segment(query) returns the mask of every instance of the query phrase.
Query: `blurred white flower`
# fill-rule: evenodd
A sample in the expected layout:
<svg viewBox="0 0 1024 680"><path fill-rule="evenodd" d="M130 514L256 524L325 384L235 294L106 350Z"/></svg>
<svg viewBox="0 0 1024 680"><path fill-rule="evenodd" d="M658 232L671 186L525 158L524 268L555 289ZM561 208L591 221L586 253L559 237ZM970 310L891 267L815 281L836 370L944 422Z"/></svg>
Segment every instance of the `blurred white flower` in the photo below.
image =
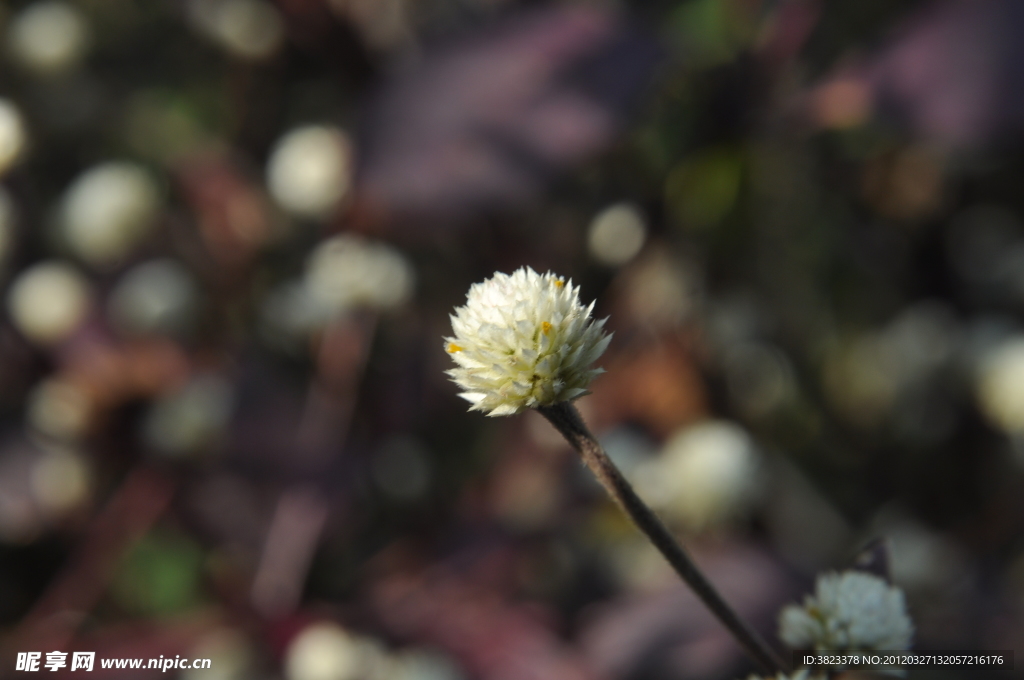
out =
<svg viewBox="0 0 1024 680"><path fill-rule="evenodd" d="M465 306L457 308L451 319L455 336L446 339L445 348L459 367L446 372L464 391L461 396L472 404L471 410L485 411L489 416L512 415L525 409L570 401L586 393L590 382L604 370L590 368L608 346L611 336L602 332L606 320L592 321L591 314L594 304L584 307L579 300L579 288L550 273L540 275L530 268L521 268L511 275L497 273L491 278L470 288Z"/></svg>
<svg viewBox="0 0 1024 680"><path fill-rule="evenodd" d="M886 506L871 521L870 535L885 535L889 557L889 572L893 581L900 584L906 591L947 592L964 578L969 567L968 557L958 544L942 533L933 530L902 511L898 506Z"/></svg>
<svg viewBox="0 0 1024 680"><path fill-rule="evenodd" d="M292 130L278 141L271 154L267 169L267 183L274 200L287 211L301 217L315 219L327 217L347 195L350 189L352 169L352 149L348 136L336 127L310 125Z"/></svg>
<svg viewBox="0 0 1024 680"><path fill-rule="evenodd" d="M194 279L184 266L172 259L157 259L137 265L124 274L111 293L108 304L108 313L114 325L124 332L137 334L182 332L187 330L191 324L199 293Z"/></svg>
<svg viewBox="0 0 1024 680"><path fill-rule="evenodd" d="M88 502L92 489L92 475L88 459L72 450L31 439L16 438L7 438L0 450L0 541L21 543L33 540L50 525L78 511Z"/></svg>
<svg viewBox="0 0 1024 680"><path fill-rule="evenodd" d="M191 0L187 5L189 19L195 28L234 56L250 60L261 60L272 56L284 42L284 27L280 14L273 4L264 0Z"/></svg>
<svg viewBox="0 0 1024 680"><path fill-rule="evenodd" d="M391 50L411 40L413 32L410 22L413 0L328 0L328 5L345 21L354 26L359 32L362 39L372 48L380 50Z"/></svg>
<svg viewBox="0 0 1024 680"><path fill-rule="evenodd" d="M31 392L28 399L27 422L36 431L59 440L72 441L81 437L86 433L93 410L93 404L89 394L73 382L60 378L49 378L40 382Z"/></svg>
<svg viewBox="0 0 1024 680"><path fill-rule="evenodd" d="M286 680L385 680L391 677L388 673L388 660L385 652L379 643L369 638L352 635L336 624L329 622L322 622L307 626L292 640L285 654L284 668Z"/></svg>
<svg viewBox="0 0 1024 680"><path fill-rule="evenodd" d="M1000 343L981 359L976 384L976 393L980 409L989 421L1004 432L1013 435L1024 435L1024 336L1014 336Z"/></svg>
<svg viewBox="0 0 1024 680"><path fill-rule="evenodd" d="M190 651L191 658L212 659L211 668L182 670L180 680L245 680L254 676L252 671L254 653L249 640L241 631L229 628L219 628L205 635Z"/></svg>
<svg viewBox="0 0 1024 680"><path fill-rule="evenodd" d="M646 225L643 215L636 206L630 203L618 203L604 209L594 217L588 229L587 240L588 250L591 256L600 263L610 266L620 266L635 257L642 247L646 238Z"/></svg>
<svg viewBox="0 0 1024 680"><path fill-rule="evenodd" d="M638 324L659 328L676 328L699 306L702 275L694 262L684 261L664 247L650 247L638 259L629 263L619 276L622 299L626 310Z"/></svg>
<svg viewBox="0 0 1024 680"><path fill-rule="evenodd" d="M414 648L398 653L392 657L387 680L462 680L464 675L448 656L432 650Z"/></svg>
<svg viewBox="0 0 1024 680"><path fill-rule="evenodd" d="M65 2L47 0L30 4L12 19L7 34L7 46L13 58L26 69L41 75L55 74L67 71L77 65L88 49L90 38L89 26L81 11L73 5Z"/></svg>
<svg viewBox="0 0 1024 680"><path fill-rule="evenodd" d="M309 334L323 325L324 315L310 298L301 280L289 280L270 290L261 303L259 319L261 335L269 342L286 351L298 351L307 339Z"/></svg>
<svg viewBox="0 0 1024 680"><path fill-rule="evenodd" d="M340 627L331 623L321 623L309 626L299 633L289 646L286 653L284 664L285 675L288 680L356 680L360 667L357 647L353 638Z"/></svg>
<svg viewBox="0 0 1024 680"><path fill-rule="evenodd" d="M154 403L144 422L143 435L148 444L164 455L174 457L197 453L215 442L222 434L231 415L234 402L232 386L222 378L211 374L194 378L181 388Z"/></svg>
<svg viewBox="0 0 1024 680"><path fill-rule="evenodd" d="M681 429L668 440L659 457L640 464L633 475L640 493L649 503L672 519L693 530L701 530L718 524L740 513L747 508L758 492L760 461L753 441L740 426L726 421L709 421Z"/></svg>
<svg viewBox="0 0 1024 680"><path fill-rule="evenodd" d="M91 300L90 286L84 276L67 264L56 261L45 261L22 271L10 286L7 296L8 311L16 328L29 339L40 344L52 344L64 339L82 322L88 312Z"/></svg>
<svg viewBox="0 0 1024 680"><path fill-rule="evenodd" d="M884 327L874 332L862 334L848 341L835 343L826 350L823 376L828 395L847 419L863 427L875 427L892 418L899 419L897 404L946 366L959 348L961 333L955 314L943 302L925 301L909 307Z"/></svg>
<svg viewBox="0 0 1024 680"><path fill-rule="evenodd" d="M261 330L267 339L285 349L297 349L311 332L319 330L336 318L359 308L383 312L401 306L413 295L416 276L412 265L399 251L384 243L367 240L355 235L345 234L325 239L308 257L303 277L282 283L270 291L263 302L260 317Z"/></svg>
<svg viewBox="0 0 1024 680"><path fill-rule="evenodd" d="M48 514L59 515L77 507L84 502L89 494L91 483L90 470L82 456L63 449L46 450L32 469L31 480L33 495L36 501Z"/></svg>
<svg viewBox="0 0 1024 680"><path fill-rule="evenodd" d="M61 224L63 236L71 250L84 261L95 266L107 266L115 264L127 255L150 231L160 208L160 191L150 173L136 164L124 162L109 162L94 166L77 177L65 193L61 208Z"/></svg>
<svg viewBox="0 0 1024 680"><path fill-rule="evenodd" d="M415 275L411 265L400 252L384 243L369 241L354 235L343 234L326 239L312 252L306 264L304 287L311 301L326 313L332 315L360 306L381 310L391 309L407 301L413 291Z"/></svg>
<svg viewBox="0 0 1024 680"><path fill-rule="evenodd" d="M900 589L873 575L857 571L847 571L842 573L824 573L817 578L815 595L807 596L802 606L788 605L781 611L779 621L779 637L793 649L814 649L818 651L895 651L909 649L912 640L913 625L907 613L904 595Z"/></svg>
<svg viewBox="0 0 1024 680"><path fill-rule="evenodd" d="M22 115L14 103L7 99L0 97L0 176L10 169L22 156L27 144L27 135Z"/></svg>

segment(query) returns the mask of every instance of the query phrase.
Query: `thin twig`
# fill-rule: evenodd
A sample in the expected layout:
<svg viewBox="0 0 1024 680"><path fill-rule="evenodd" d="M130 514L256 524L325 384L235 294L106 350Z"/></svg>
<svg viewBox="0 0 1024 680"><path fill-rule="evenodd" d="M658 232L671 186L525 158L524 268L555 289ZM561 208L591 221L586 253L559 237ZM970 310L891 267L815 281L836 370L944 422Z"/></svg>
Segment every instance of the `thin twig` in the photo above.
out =
<svg viewBox="0 0 1024 680"><path fill-rule="evenodd" d="M377 325L377 314L365 312L336 320L325 331L316 354L316 374L309 387L305 408L296 437L297 449L304 454L301 462L303 469L321 471L343 450L358 399L359 384L365 371ZM314 485L294 483L281 493L269 527L256 573L252 583L250 598L255 608L266 617L282 616L294 610L300 602L303 585L328 516L330 500L323 490Z"/></svg>
<svg viewBox="0 0 1024 680"><path fill-rule="evenodd" d="M149 467L139 466L130 472L104 508L97 514L66 566L50 583L25 617L12 638L21 649L43 648L48 649L64 649L74 635L81 622L101 598L114 575L118 562L152 527L162 516L172 501L177 485L176 478Z"/></svg>
<svg viewBox="0 0 1024 680"><path fill-rule="evenodd" d="M538 409L566 438L581 455L584 462L620 507L647 536L680 576L728 630L762 670L770 675L788 670L787 665L763 639L744 622L726 602L656 515L637 494L587 428L575 407L569 401Z"/></svg>

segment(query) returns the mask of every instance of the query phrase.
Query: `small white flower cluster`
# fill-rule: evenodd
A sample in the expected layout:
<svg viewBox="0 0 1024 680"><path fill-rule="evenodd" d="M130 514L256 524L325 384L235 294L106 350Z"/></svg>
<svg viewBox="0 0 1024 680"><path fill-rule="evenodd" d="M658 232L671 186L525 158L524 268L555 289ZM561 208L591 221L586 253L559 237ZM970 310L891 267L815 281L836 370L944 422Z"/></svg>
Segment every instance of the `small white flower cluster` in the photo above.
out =
<svg viewBox="0 0 1024 680"><path fill-rule="evenodd" d="M593 321L591 315L594 303L584 307L579 300L579 288L551 273L541 275L530 268L521 268L511 275L496 273L492 278L472 286L467 297L467 303L451 316L455 337L446 338L445 348L459 367L446 372L464 391L460 396L472 403L471 410L483 411L492 416L511 415L526 409L569 401L585 394L590 383L603 370L589 368L608 347L611 336L602 332L605 320Z"/></svg>
<svg viewBox="0 0 1024 680"><path fill-rule="evenodd" d="M785 607L780 614L780 638L793 649L814 649L818 651L837 651L904 650L909 648L913 634L913 625L907 613L903 592L880 578L864 572L847 571L842 573L826 573L818 577L815 595L807 597L802 606L792 605Z"/></svg>

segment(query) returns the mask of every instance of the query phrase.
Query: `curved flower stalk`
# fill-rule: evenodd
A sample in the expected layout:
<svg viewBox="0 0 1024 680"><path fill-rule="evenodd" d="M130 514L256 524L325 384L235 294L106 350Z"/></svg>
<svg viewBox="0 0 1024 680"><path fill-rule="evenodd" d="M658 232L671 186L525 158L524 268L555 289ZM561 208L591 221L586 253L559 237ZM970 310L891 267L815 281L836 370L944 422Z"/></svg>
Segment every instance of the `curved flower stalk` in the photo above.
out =
<svg viewBox="0 0 1024 680"><path fill-rule="evenodd" d="M579 288L551 273L541 275L529 268L523 268L510 275L496 273L491 279L471 286L466 303L451 317L455 336L446 339L445 349L458 365L447 374L465 391L460 395L472 404L471 410L485 411L489 416L510 415L534 407L563 434L616 503L647 536L676 571L761 668L769 676L787 669L779 657L728 605L656 515L635 492L583 422L571 401L586 393L590 383L602 370L590 367L604 352L612 337L603 332L604 321L591 320L593 303L585 307L579 300Z"/></svg>
<svg viewBox="0 0 1024 680"><path fill-rule="evenodd" d="M877 576L859 571L846 571L842 573L831 572L820 575L817 580L815 594L806 596L803 606L789 605L781 611L779 621L779 636L788 645L796 649L814 649L818 651L895 651L909 649L913 635L913 625L907 611L903 592Z"/></svg>

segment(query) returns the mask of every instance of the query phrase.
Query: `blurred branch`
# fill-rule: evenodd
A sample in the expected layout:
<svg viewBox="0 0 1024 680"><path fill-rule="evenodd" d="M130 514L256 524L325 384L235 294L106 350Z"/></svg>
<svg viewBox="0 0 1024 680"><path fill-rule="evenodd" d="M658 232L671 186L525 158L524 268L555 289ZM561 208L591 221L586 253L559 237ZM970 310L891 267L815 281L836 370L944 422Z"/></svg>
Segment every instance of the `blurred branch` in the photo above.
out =
<svg viewBox="0 0 1024 680"><path fill-rule="evenodd" d="M377 323L376 315L349 315L333 323L324 331L317 354L317 370L309 389L306 406L296 437L298 448L308 454L303 462L317 470L340 451L346 438L357 399L359 384L365 368ZM272 617L292 611L300 601L303 583L328 515L328 501L323 492L314 486L294 484L282 492L268 531L258 569L253 581L251 596L253 606L265 616Z"/></svg>
<svg viewBox="0 0 1024 680"><path fill-rule="evenodd" d="M320 492L310 487L295 485L285 490L280 497L268 531L261 561L252 585L251 598L254 608L268 618L289 612L297 606L302 594L302 586L328 513L327 501Z"/></svg>
<svg viewBox="0 0 1024 680"><path fill-rule="evenodd" d="M176 480L168 475L150 468L139 466L131 471L106 506L97 516L80 542L77 553L50 585L25 618L13 638L19 649L44 647L60 649L71 639L83 618L98 602L109 583L122 556L145 535L166 510L177 487Z"/></svg>

